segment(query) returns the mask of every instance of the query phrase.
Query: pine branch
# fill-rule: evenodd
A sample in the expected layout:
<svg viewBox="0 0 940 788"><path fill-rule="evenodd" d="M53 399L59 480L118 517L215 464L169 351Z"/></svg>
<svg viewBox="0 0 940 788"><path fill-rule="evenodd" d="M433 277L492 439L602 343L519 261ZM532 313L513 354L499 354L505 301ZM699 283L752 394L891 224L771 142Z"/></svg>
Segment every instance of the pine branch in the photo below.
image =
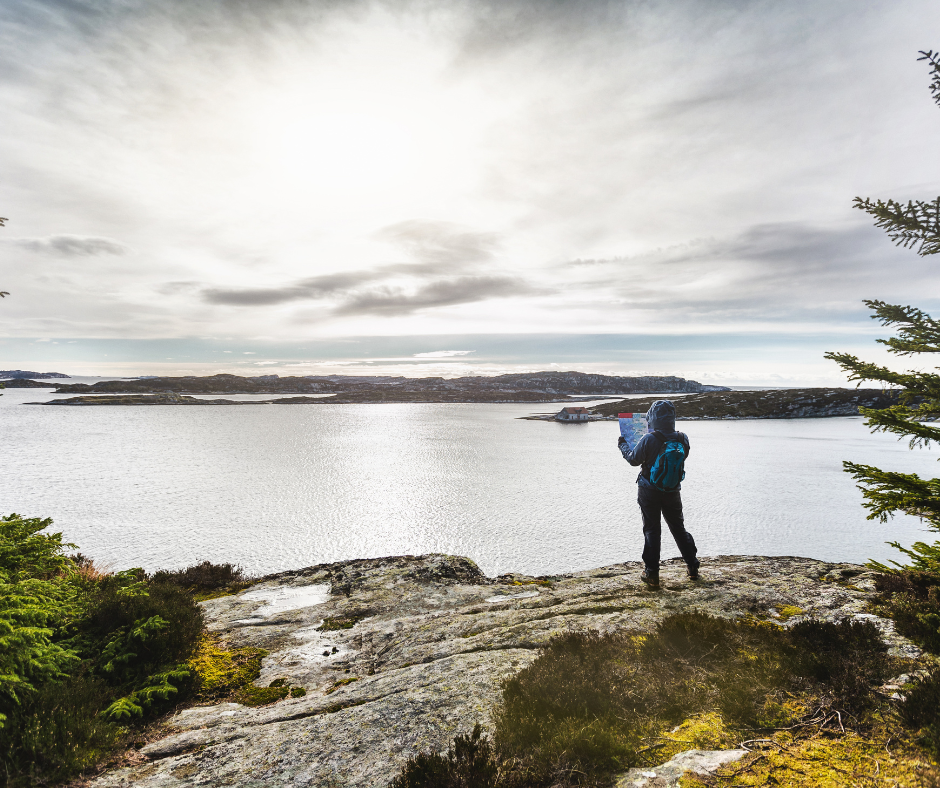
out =
<svg viewBox="0 0 940 788"><path fill-rule="evenodd" d="M940 196L931 202L917 201L909 201L906 206L892 199L873 201L867 198L855 197L854 207L864 211L876 218L875 225L885 230L894 243L905 248L913 249L922 256L940 253Z"/></svg>
<svg viewBox="0 0 940 788"><path fill-rule="evenodd" d="M929 401L940 400L940 375L916 371L898 372L874 363L861 361L854 355L836 352L826 352L824 357L837 363L844 371L849 372L849 381L876 381L890 387L902 388L899 399L902 404L910 404L922 398Z"/></svg>
<svg viewBox="0 0 940 788"><path fill-rule="evenodd" d="M936 103L940 106L940 52L936 53L931 50L918 52L922 57L918 58L918 61L927 60L931 67L931 73L932 79L930 89Z"/></svg>
<svg viewBox="0 0 940 788"><path fill-rule="evenodd" d="M892 433L904 437L910 436L909 448L926 447L932 442L940 443L940 429L928 425L915 419L916 410L903 405L899 405L884 409L872 409L860 407L858 412L866 418L866 424L872 432Z"/></svg>
<svg viewBox="0 0 940 788"><path fill-rule="evenodd" d="M872 466L858 464L846 461L843 465L844 469L853 476L861 489L866 500L862 505L871 512L866 519L877 519L884 522L897 511L924 518L930 525L930 529L940 531L940 479L921 479L918 475L883 471Z"/></svg>
<svg viewBox="0 0 940 788"><path fill-rule="evenodd" d="M888 304L878 300L865 300L864 302L874 313L871 318L880 321L885 327L898 326L899 338L879 339L877 341L890 347L892 352L902 355L929 352L940 352L940 321L932 319L930 315L913 307Z"/></svg>

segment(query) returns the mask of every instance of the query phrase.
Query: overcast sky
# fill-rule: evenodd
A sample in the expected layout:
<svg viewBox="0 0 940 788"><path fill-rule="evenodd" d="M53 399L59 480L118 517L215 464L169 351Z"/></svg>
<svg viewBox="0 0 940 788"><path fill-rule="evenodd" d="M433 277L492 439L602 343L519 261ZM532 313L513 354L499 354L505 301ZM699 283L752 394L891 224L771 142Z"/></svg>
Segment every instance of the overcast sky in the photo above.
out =
<svg viewBox="0 0 940 788"><path fill-rule="evenodd" d="M874 326L860 301L867 296L937 310L940 274L936 261L896 249L850 202L855 195L930 200L940 192L940 121L917 50L939 47L940 5L936 0L758 0L371 2L304 0L77 0L40 2L0 0L0 216L0 288L12 294L0 303L0 368L41 365L75 373L126 374L260 370L299 374L365 369L408 374L460 374L557 366L595 371L673 373L742 384L835 382L841 378L822 350L852 350L876 358Z"/></svg>

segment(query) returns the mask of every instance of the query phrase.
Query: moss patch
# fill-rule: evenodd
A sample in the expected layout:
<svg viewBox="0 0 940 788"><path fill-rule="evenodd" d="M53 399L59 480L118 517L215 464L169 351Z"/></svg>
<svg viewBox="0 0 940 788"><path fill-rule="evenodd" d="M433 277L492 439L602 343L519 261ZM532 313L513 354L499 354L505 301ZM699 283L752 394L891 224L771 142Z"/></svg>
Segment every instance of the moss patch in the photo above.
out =
<svg viewBox="0 0 940 788"><path fill-rule="evenodd" d="M201 700L214 700L228 697L250 684L260 675L261 661L268 652L262 649L249 647L234 649L226 649L217 636L205 634L202 638L195 654L186 665L197 675L197 690Z"/></svg>
<svg viewBox="0 0 940 788"><path fill-rule="evenodd" d="M323 622L317 629L320 631L333 631L350 629L355 626L358 622L367 617L368 613L356 613L342 616L330 617L325 618Z"/></svg>
<svg viewBox="0 0 940 788"><path fill-rule="evenodd" d="M801 736L786 732L767 738L760 749L738 762L721 768L715 775L708 777L685 776L680 781L681 788L711 788L739 786L780 786L784 788L833 788L844 786L935 786L940 775L935 768L925 762L922 753L906 741L896 738L904 733L889 724L881 724L863 734L853 731L827 731L817 735Z"/></svg>
<svg viewBox="0 0 940 788"><path fill-rule="evenodd" d="M330 694L334 692L343 686L350 684L354 682L359 681L359 677L347 677L336 682L332 685L326 690L325 694Z"/></svg>

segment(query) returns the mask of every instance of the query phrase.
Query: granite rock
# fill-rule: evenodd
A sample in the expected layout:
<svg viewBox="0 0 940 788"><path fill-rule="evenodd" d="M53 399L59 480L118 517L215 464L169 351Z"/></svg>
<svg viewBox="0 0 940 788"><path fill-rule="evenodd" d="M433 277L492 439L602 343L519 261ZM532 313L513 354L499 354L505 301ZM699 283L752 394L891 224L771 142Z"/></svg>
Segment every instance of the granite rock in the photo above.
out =
<svg viewBox="0 0 940 788"><path fill-rule="evenodd" d="M203 602L209 628L231 647L254 646L268 650L257 685L265 685L280 677L308 692L258 709L227 702L187 709L164 722L164 737L142 749L149 762L107 773L92 783L99 788L134 785L156 788L183 786L386 786L409 757L422 750L445 751L455 735L491 723L503 681L531 663L551 637L573 630L648 630L670 613L693 609L733 618L748 615L777 620L787 627L809 616L825 619L864 618L876 622L893 654L914 657L920 652L888 623L865 612L873 593L873 575L862 567L801 558L724 556L703 559L700 582L688 581L682 562L666 561L661 572L661 591L650 591L639 581L640 563L625 563L588 571L538 578L516 575L488 578L468 559L439 554L346 561L271 575L240 594Z"/></svg>

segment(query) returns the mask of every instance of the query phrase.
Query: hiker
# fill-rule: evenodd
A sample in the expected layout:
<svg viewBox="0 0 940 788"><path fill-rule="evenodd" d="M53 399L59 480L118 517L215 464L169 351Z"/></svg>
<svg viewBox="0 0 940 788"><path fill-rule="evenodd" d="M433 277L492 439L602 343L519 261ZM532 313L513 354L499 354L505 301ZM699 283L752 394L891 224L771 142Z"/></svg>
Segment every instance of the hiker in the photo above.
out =
<svg viewBox="0 0 940 788"><path fill-rule="evenodd" d="M699 577L699 563L694 538L685 530L680 491L680 484L685 475L683 465L689 453L689 437L675 429L676 409L671 401L659 400L652 403L647 415L649 432L640 439L632 450L623 435L618 439L618 446L624 458L633 466L642 466L637 478L638 500L642 515L645 544L642 556L644 564L641 580L651 588L658 588L661 539L661 515L666 522L687 565L689 578L697 581Z"/></svg>

